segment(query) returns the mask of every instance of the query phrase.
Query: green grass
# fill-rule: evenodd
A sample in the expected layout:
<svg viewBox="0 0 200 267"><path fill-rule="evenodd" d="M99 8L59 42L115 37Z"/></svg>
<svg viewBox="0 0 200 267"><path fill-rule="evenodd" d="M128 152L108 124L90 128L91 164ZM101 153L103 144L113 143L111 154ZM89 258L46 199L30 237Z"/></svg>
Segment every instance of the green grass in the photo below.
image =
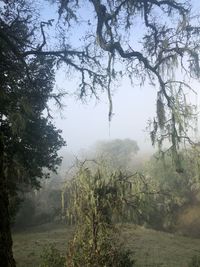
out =
<svg viewBox="0 0 200 267"><path fill-rule="evenodd" d="M38 267L40 261L40 257L42 250L44 246L50 243L55 243L57 248L62 252L65 253L67 246L68 241L69 241L72 230L63 225L54 226L50 225L43 225L43 226L31 228L21 232L13 234L13 244L14 256L18 267Z"/></svg>
<svg viewBox="0 0 200 267"><path fill-rule="evenodd" d="M123 234L122 239L126 247L127 247L133 251L137 262L137 267L187 267L190 260L193 255L200 255L200 239L195 239L151 230L140 227L136 227L133 225L125 225L123 228ZM62 225L59 226L45 225L41 227L30 228L30 229L22 232L13 234L14 244L14 253L17 264L17 267L38 267L40 260L40 255L43 247L49 243L55 243L57 248L64 253L65 253L68 241L72 232L72 230L66 226Z"/></svg>

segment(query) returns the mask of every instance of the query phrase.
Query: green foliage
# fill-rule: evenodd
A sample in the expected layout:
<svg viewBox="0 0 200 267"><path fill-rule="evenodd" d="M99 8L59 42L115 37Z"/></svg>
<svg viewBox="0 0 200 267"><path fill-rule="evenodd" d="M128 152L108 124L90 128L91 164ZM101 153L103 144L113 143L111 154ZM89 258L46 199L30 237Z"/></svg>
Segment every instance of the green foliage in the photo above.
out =
<svg viewBox="0 0 200 267"><path fill-rule="evenodd" d="M0 98L0 200L0 215L1 219L0 236L0 257L2 266L15 266L12 254L12 244L10 228L10 218L16 210L17 206L16 194L29 190L33 187L39 189L41 178L50 176L50 172L56 172L58 166L61 162L61 158L58 154L58 151L65 143L61 135L61 131L56 129L53 123L49 111L48 104L53 95L55 76L55 59L53 56L45 57L36 54L25 58L21 54L35 45L35 41L38 37L37 32L37 28L34 24L35 11L32 7L31 2L22 0L14 1L0 1ZM29 212L30 216L31 209L25 211L25 215ZM9 207L9 199L12 206ZM58 96L56 101L60 102Z"/></svg>
<svg viewBox="0 0 200 267"><path fill-rule="evenodd" d="M23 201L21 199L21 204L16 214L13 214L16 216L14 225L15 229L18 229L29 226L34 226L57 221L61 221L61 189L54 189L50 186L52 181L48 180L47 185L42 188L38 191L24 194ZM23 219L26 218L26 220Z"/></svg>
<svg viewBox="0 0 200 267"><path fill-rule="evenodd" d="M48 102L52 97L54 88L55 72L55 58L51 56L47 57L43 57L39 55L34 55L29 58L23 59L17 55L33 44L33 35L36 34L36 29L33 24L33 15L31 7L21 0L19 1L13 1L9 4L5 4L1 11L0 27L7 37L15 48L11 45L7 45L7 40L0 35L1 40L0 43L0 86L1 90L0 97L0 142L2 147L1 152L4 164L4 172L7 182L7 189L11 198L15 197L16 191L24 190L31 187L39 188L40 180L44 176L48 177L50 172L55 171L61 162L61 157L59 157L57 152L65 143L61 135L61 131L56 129L48 112Z"/></svg>
<svg viewBox="0 0 200 267"><path fill-rule="evenodd" d="M165 154L164 158L160 158L158 154L154 155L151 159L146 166L146 175L151 176L159 194L157 194L155 198L151 200L152 204L152 208L147 215L147 221L149 225L155 229L174 230L177 222L177 217L181 212L185 208L196 204L199 200L199 177L198 158L196 149L194 150L190 149L187 153L183 151L180 154L180 159L182 163L183 170L180 174L176 169L177 165L172 163L170 156L167 154Z"/></svg>
<svg viewBox="0 0 200 267"><path fill-rule="evenodd" d="M120 171L112 172L106 168L102 168L100 163L95 162L95 166L90 164L90 167L86 167L88 162L86 160L84 163L85 168L81 165L77 172L77 176L68 182L66 184L63 193L64 199L63 197L64 206L66 211L68 223L72 223L76 222L76 217L82 218L84 219L82 212L86 212L85 216L87 217L92 210L96 211L96 207L98 204L97 197L106 201L105 209L110 216L111 222L118 221L140 223L148 212L152 208L151 201L157 194L157 187L153 180L149 177L137 172L133 174ZM80 190L79 194L74 193L78 189ZM99 212L102 212L102 217L104 209L100 209ZM91 193L88 195L89 189Z"/></svg>
<svg viewBox="0 0 200 267"><path fill-rule="evenodd" d="M58 249L56 249L56 245L55 244L51 244L49 245L44 247L41 256L41 265L40 263L39 267L66 267L66 258L60 253Z"/></svg>
<svg viewBox="0 0 200 267"><path fill-rule="evenodd" d="M200 267L200 256L195 255L195 256L192 257L191 261L188 266L189 267Z"/></svg>
<svg viewBox="0 0 200 267"><path fill-rule="evenodd" d="M76 223L76 229L74 237L69 246L67 259L69 267L79 266L96 267L127 266L125 267L133 266L134 262L131 260L129 251L121 250L119 245L116 241L115 235L116 229L113 223L115 216L119 215L122 213L124 205L124 198L126 193L123 186L126 182L120 179L120 175L114 174L111 176L107 176L104 172L99 169L94 173L87 168L82 167L73 180L69 182L67 192L69 196L68 200L67 214L68 220Z"/></svg>
<svg viewBox="0 0 200 267"><path fill-rule="evenodd" d="M119 243L112 239L110 231L105 231L104 234L98 237L98 247L96 252L92 246L93 240L88 239L88 237L82 235L77 233L73 241L69 245L69 249L67 257L67 266L72 267L77 266L77 267L81 266L94 267L130 267L135 266L135 262L132 258L133 254L130 250L122 249L123 245ZM85 228L85 233L87 236L87 230Z"/></svg>

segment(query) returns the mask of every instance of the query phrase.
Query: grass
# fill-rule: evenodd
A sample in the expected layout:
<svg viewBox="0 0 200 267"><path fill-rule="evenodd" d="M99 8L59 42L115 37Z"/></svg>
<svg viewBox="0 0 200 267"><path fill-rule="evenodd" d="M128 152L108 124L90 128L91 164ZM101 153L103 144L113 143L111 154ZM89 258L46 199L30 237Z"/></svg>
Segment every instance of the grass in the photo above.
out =
<svg viewBox="0 0 200 267"><path fill-rule="evenodd" d="M72 230L63 225L54 226L50 225L43 225L43 226L31 228L24 231L19 232L13 234L13 244L14 256L18 267L38 267L40 262L40 257L42 250L44 246L50 243L55 243L57 248L62 252L65 253L67 246L68 241L69 241Z"/></svg>
<svg viewBox="0 0 200 267"><path fill-rule="evenodd" d="M123 234L122 239L124 242L125 246L132 250L137 261L137 267L187 267L190 260L193 255L200 255L200 239L191 238L165 233L134 226L135 225L127 225L123 226ZM43 247L49 243L55 243L57 248L62 252L65 253L68 241L72 233L72 229L68 228L63 225L54 226L50 225L45 225L40 227L31 228L25 231L16 233L13 234L14 246L14 253L17 264L17 267L38 267L40 260L40 255Z"/></svg>

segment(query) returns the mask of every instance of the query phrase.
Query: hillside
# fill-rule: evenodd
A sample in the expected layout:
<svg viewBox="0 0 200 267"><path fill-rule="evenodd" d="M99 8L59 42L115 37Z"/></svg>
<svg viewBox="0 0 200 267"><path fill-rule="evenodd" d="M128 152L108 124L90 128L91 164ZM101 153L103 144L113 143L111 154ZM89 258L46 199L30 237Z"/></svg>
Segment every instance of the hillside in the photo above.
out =
<svg viewBox="0 0 200 267"><path fill-rule="evenodd" d="M136 227L132 225L125 225L123 228L123 236L122 238L125 245L133 251L137 260L137 267L178 267L187 267L188 262L193 255L200 254L200 239L194 239L147 229L140 227ZM32 228L28 230L18 233L14 233L13 237L14 239L14 252L18 267L37 267L39 264L41 251L44 246L49 243L55 243L58 249L59 249L64 253L66 249L67 241L69 240L72 230L67 228L66 226L58 226L44 225L44 226Z"/></svg>

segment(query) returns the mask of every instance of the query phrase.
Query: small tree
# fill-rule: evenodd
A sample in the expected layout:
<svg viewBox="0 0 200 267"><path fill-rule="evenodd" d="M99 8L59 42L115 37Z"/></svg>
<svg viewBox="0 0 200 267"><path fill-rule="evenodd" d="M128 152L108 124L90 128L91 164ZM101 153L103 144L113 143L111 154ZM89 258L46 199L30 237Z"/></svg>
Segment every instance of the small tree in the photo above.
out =
<svg viewBox="0 0 200 267"><path fill-rule="evenodd" d="M86 266L91 267L110 266L133 266L135 262L131 260L129 251L119 249L119 242L116 242L115 232L119 233L119 231L114 223L122 216L120 215L126 216L130 215L130 209L126 209L129 204L135 213L144 208L144 203L149 203L145 200L148 193L144 182L138 174L136 174L129 176L120 172L110 174L104 170L100 169L92 170L82 165L74 178L70 181L66 187L67 203L67 217L69 223L75 223L76 229L73 240L70 243L68 251L67 266Z"/></svg>
<svg viewBox="0 0 200 267"><path fill-rule="evenodd" d="M68 204L67 217L71 220L76 223L76 229L74 237L69 246L68 253L67 266L89 266L93 267L108 266L133 266L134 262L130 258L129 251L120 250L114 239L114 232L117 230L113 223L114 216L122 211L124 203L123 200L123 191L117 175L108 176L99 169L93 173L87 168L81 168L76 176L69 184L68 188L69 200Z"/></svg>

